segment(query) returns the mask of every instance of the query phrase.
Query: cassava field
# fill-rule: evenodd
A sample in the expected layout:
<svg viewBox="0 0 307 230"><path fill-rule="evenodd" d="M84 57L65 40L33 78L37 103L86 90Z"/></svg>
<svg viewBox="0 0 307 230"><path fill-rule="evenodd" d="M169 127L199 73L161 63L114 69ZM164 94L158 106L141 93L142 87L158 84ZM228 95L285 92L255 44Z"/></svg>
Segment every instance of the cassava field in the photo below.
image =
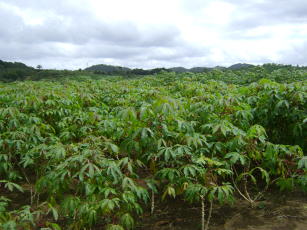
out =
<svg viewBox="0 0 307 230"><path fill-rule="evenodd" d="M156 75L134 79L127 79L123 77L105 77L97 80L84 77L70 79L0 83L0 229L6 230L21 229L62 230L101 229L113 230L134 229L280 229L307 229L307 203L306 199L307 185L307 119L307 73L298 71L294 72L284 71L274 75L267 75L265 79L255 78L252 72L244 76L230 73L226 76L217 70L214 79L211 74L177 74L164 72Z"/></svg>

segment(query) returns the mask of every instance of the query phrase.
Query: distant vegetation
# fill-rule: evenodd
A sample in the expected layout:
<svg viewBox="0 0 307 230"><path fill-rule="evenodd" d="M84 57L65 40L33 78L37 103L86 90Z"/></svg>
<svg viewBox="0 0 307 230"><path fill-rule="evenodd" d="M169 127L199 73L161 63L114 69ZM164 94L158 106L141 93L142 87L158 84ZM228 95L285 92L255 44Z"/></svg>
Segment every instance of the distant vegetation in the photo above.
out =
<svg viewBox="0 0 307 230"><path fill-rule="evenodd" d="M5 62L0 60L0 80L3 81L10 81L23 80L28 76L30 76L36 73L35 69L31 67L29 67L22 63L17 62L11 63L13 62Z"/></svg>
<svg viewBox="0 0 307 230"><path fill-rule="evenodd" d="M218 66L213 68L205 67L196 67L188 69L183 67L163 68L158 68L146 70L142 69L132 69L124 67L101 64L99 65L94 65L83 70L82 69L71 71L73 70L61 70L43 69L41 65L38 65L37 68L30 67L18 62L13 63L11 62L5 62L0 60L0 81L7 82L29 80L56 80L69 78L76 79L83 79L85 76L94 79L99 79L108 76L121 76L125 78L132 78L158 74L165 72L173 72L177 75L184 74L189 74L193 73L200 74L207 79L223 80L234 83L242 82L249 83L264 78L269 78L278 82L286 80L286 77L290 82L293 80L303 79L306 77L307 67L301 67L288 65L272 64L265 64L261 66L256 66L249 64L243 64L241 63L235 64L227 68Z"/></svg>

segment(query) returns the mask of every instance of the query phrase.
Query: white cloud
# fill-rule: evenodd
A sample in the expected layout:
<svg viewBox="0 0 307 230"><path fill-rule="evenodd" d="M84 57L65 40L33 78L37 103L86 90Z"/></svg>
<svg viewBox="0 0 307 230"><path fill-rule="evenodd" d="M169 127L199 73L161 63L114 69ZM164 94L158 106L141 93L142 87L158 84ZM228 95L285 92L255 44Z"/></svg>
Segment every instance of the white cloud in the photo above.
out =
<svg viewBox="0 0 307 230"><path fill-rule="evenodd" d="M241 0L192 0L111 0L44 0L40 1L32 0L23 1L17 0L0 0L0 16L6 20L0 21L0 59L8 60L21 61L34 66L41 64L47 68L83 68L89 65L103 63L142 68L180 66L190 67L201 66L228 65L239 62L246 62L258 64L266 62L280 62L288 64L307 64L307 55L305 51L307 40L307 3L303 0L293 0L290 5L286 0L277 1L273 0L262 1L258 0L245 1Z"/></svg>

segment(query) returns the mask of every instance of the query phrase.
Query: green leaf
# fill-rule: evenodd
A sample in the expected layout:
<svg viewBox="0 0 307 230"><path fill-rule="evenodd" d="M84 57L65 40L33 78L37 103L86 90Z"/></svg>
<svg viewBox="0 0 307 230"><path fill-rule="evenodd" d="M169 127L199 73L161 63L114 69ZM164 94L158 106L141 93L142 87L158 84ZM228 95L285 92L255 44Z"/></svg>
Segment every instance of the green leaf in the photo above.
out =
<svg viewBox="0 0 307 230"><path fill-rule="evenodd" d="M111 224L107 225L106 230L125 230L122 226L118 225Z"/></svg>
<svg viewBox="0 0 307 230"><path fill-rule="evenodd" d="M232 196L234 189L229 183L222 183L224 184L220 186L216 186L210 189L208 196L209 200L212 201L217 198L220 203L224 203L226 201L230 201L232 198Z"/></svg>
<svg viewBox="0 0 307 230"><path fill-rule="evenodd" d="M61 228L58 224L54 223L46 222L46 226L49 227L53 228L51 229L54 230L61 230ZM42 230L42 228L40 229Z"/></svg>
<svg viewBox="0 0 307 230"><path fill-rule="evenodd" d="M120 219L120 223L124 228L129 230L132 229L133 229L134 225L134 219L132 217L129 213L126 213L122 215Z"/></svg>
<svg viewBox="0 0 307 230"><path fill-rule="evenodd" d="M187 177L195 177L197 172L200 170L196 167L198 166L193 165L189 164L191 165L186 165L181 168L183 172L183 174Z"/></svg>
<svg viewBox="0 0 307 230"><path fill-rule="evenodd" d="M298 162L298 168L301 169L307 169L307 156L305 156L301 158Z"/></svg>
<svg viewBox="0 0 307 230"><path fill-rule="evenodd" d="M51 209L54 220L57 221L59 216L57 210L53 207L50 205L49 206L50 210Z"/></svg>
<svg viewBox="0 0 307 230"><path fill-rule="evenodd" d="M278 186L281 192L282 191L292 191L294 187L294 179L292 178L279 178L276 182L276 183Z"/></svg>
<svg viewBox="0 0 307 230"><path fill-rule="evenodd" d="M100 206L104 212L108 213L114 210L115 207L119 207L119 198L115 198L111 199L106 199L102 200Z"/></svg>
<svg viewBox="0 0 307 230"><path fill-rule="evenodd" d="M157 175L163 179L167 179L172 182L173 181L180 176L180 172L176 169L172 168L164 168L157 172Z"/></svg>
<svg viewBox="0 0 307 230"><path fill-rule="evenodd" d="M252 171L251 169L251 173L253 173L253 171L257 169L260 170L261 174L263 179L265 179L265 181L268 185L269 184L270 178L269 173L264 169L260 167L258 167L254 168Z"/></svg>
<svg viewBox="0 0 307 230"><path fill-rule="evenodd" d="M22 192L24 191L22 187L19 185L15 183L4 180L0 180L0 183L4 183L5 185L4 187L8 189L9 191L13 191L15 189L20 190L18 191Z"/></svg>
<svg viewBox="0 0 307 230"><path fill-rule="evenodd" d="M199 201L201 196L205 197L206 196L208 192L208 188L200 184L188 184L188 185L185 191L185 197L190 201Z"/></svg>
<svg viewBox="0 0 307 230"><path fill-rule="evenodd" d="M164 192L162 196L162 200L164 200L167 195L172 197L174 198L176 197L176 193L174 187L173 187L170 185L168 185Z"/></svg>
<svg viewBox="0 0 307 230"><path fill-rule="evenodd" d="M232 164L234 164L238 162L239 160L241 164L241 165L245 165L246 161L246 157L240 154L241 153L234 152L230 152L232 153L227 153L224 158L229 159Z"/></svg>

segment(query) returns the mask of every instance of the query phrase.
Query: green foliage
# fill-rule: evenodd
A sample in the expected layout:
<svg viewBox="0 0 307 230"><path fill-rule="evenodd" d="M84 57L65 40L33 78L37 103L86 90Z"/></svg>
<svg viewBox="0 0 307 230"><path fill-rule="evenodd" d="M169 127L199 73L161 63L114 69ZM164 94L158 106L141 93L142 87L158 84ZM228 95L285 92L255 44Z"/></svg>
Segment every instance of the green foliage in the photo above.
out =
<svg viewBox="0 0 307 230"><path fill-rule="evenodd" d="M307 170L307 156L305 156L301 158L298 163L298 167L299 169L303 169Z"/></svg>
<svg viewBox="0 0 307 230"><path fill-rule="evenodd" d="M248 85L244 83L258 81L257 76L246 69L241 73L216 70L206 73L176 75L172 73L165 73L139 79L108 78L96 80L84 77L82 81L66 80L59 82L46 81L34 82L30 81L0 84L0 189L6 191L0 199L0 226L5 229L88 229L104 225L108 229L133 229L140 215L157 199L165 201L174 198L192 202L224 203L233 201L238 193L253 203L270 186L276 186L283 190L300 189L307 191L307 162L305 154L306 146L306 80L295 83L279 83L266 79ZM249 67L272 74L271 78L282 80L282 75L266 65L266 70L256 67ZM249 76L243 84L238 76L243 73ZM23 203L13 200L16 194L23 198ZM298 72L294 80L302 79L302 73Z"/></svg>

